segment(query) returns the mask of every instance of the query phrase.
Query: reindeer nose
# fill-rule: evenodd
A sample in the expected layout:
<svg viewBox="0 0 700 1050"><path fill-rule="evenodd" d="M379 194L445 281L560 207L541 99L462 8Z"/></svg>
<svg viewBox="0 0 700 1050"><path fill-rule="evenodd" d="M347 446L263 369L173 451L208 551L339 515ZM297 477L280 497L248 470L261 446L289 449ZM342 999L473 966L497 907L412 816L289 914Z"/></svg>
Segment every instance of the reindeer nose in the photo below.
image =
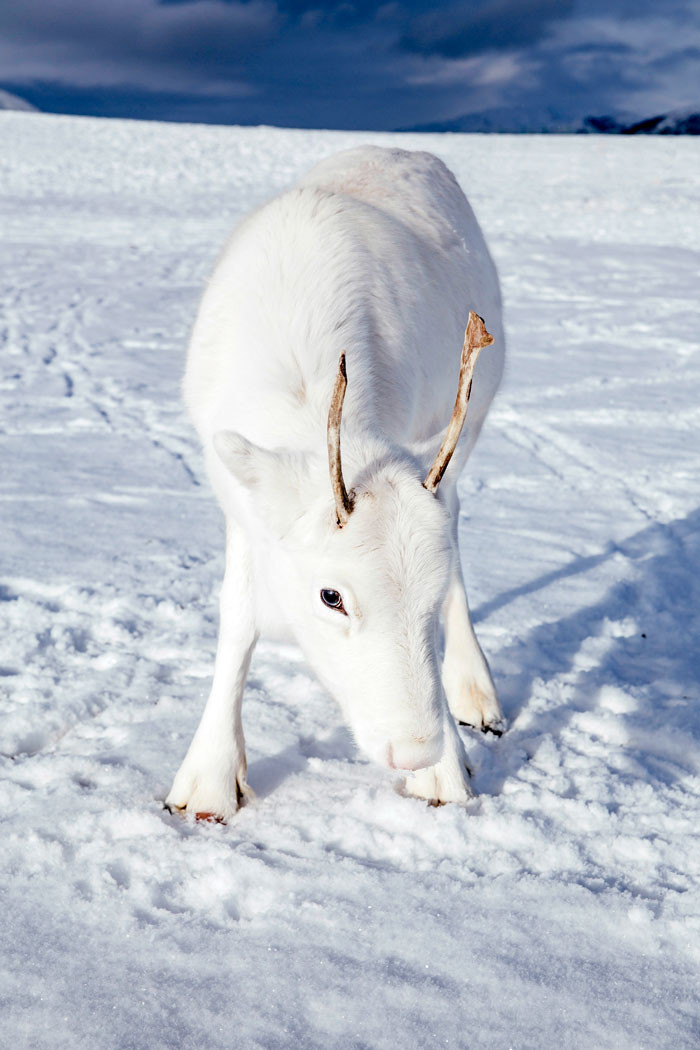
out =
<svg viewBox="0 0 700 1050"><path fill-rule="evenodd" d="M414 771L434 765L440 760L442 748L442 735L439 734L428 738L418 738L406 739L396 742L387 744L386 759L387 764L390 768Z"/></svg>

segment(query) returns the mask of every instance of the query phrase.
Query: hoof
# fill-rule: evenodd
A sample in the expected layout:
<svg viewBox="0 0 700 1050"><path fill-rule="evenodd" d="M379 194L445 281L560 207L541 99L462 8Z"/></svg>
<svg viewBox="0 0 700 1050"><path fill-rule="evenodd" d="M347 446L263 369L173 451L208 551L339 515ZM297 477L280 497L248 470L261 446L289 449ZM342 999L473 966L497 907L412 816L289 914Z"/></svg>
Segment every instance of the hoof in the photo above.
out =
<svg viewBox="0 0 700 1050"><path fill-rule="evenodd" d="M222 763L214 764L213 770L201 762L194 762L188 754L179 771L165 802L165 807L172 813L192 816L196 821L215 823L227 823L244 803L255 796L245 781L245 762L232 763L227 767Z"/></svg>
<svg viewBox="0 0 700 1050"><path fill-rule="evenodd" d="M477 725L471 722L460 720L458 725L479 731L485 734L491 734L496 737L501 737L506 730L507 726L504 718L489 724L481 723Z"/></svg>

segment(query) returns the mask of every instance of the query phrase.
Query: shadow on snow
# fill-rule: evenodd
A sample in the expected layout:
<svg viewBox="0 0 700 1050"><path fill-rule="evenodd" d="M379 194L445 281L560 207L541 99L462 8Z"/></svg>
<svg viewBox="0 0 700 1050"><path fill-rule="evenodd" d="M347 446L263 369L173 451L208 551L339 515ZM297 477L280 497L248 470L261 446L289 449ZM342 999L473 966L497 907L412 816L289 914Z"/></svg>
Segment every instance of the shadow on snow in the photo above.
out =
<svg viewBox="0 0 700 1050"><path fill-rule="evenodd" d="M655 523L620 543L610 543L601 554L575 559L567 566L504 593L474 610L475 623L519 598L537 593L551 584L583 574L612 561L618 562L617 580L601 600L556 621L541 624L495 656L496 675L511 728L496 747L492 771L482 789L498 794L504 781L529 759L523 755L548 734L558 738L578 712L599 710L601 689L611 686L629 698L628 709L620 712L627 738L625 748L640 768L639 775L668 784L697 771L697 739L700 735L700 709L696 703L700 671L700 507L686 516L665 524ZM582 659L582 649L593 639L602 639L603 654ZM498 675L498 664L523 668L508 676ZM541 705L541 693L552 698L552 705Z"/></svg>

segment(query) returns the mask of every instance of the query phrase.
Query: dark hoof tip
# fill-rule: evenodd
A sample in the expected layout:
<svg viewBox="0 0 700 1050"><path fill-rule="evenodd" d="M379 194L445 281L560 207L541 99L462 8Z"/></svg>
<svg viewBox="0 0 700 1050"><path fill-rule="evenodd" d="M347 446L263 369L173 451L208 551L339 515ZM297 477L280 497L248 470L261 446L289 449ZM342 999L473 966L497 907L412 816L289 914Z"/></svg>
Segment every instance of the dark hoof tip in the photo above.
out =
<svg viewBox="0 0 700 1050"><path fill-rule="evenodd" d="M225 820L213 812L197 812L195 815L195 820L199 822L215 823L220 824L225 824Z"/></svg>
<svg viewBox="0 0 700 1050"><path fill-rule="evenodd" d="M477 730L485 734L489 733L497 737L503 736L504 729L495 724L496 725L485 725L483 724L478 726L461 720L457 720L459 725L473 730Z"/></svg>

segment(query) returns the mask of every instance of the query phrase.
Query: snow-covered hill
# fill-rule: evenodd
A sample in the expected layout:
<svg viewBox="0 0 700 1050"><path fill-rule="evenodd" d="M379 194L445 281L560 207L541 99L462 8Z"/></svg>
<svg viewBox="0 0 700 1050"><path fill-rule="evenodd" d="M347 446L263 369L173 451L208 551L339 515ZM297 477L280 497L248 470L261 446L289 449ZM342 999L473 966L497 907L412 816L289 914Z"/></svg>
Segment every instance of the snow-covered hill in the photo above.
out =
<svg viewBox="0 0 700 1050"><path fill-rule="evenodd" d="M146 124L2 113L0 308L1 583L0 882L3 894L0 983L4 1042L17 1050L191 1050L419 1048L686 1050L697 1047L700 962L699 842L700 410L698 151L696 141L594 137L392 136ZM213 665L223 529L178 392L185 344L203 282L233 222L320 157L362 139L434 149L452 166L471 198L501 268L511 353L506 381L463 482L461 545L478 629L502 694L511 729L500 740L464 732L480 797L471 808L432 808L399 794L391 777L357 755L332 703L291 648L262 645L254 660L244 709L251 782L259 797L227 827L190 824L164 811L161 802L197 722Z"/></svg>
<svg viewBox="0 0 700 1050"><path fill-rule="evenodd" d="M510 134L531 133L564 133L574 131L578 122L562 115L555 107L549 106L537 108L510 105L494 107L484 110L464 114L399 130L406 131L436 133L506 133Z"/></svg>
<svg viewBox="0 0 700 1050"><path fill-rule="evenodd" d="M10 92L0 89L0 110L11 110L27 112L37 112L36 107L22 98Z"/></svg>
<svg viewBox="0 0 700 1050"><path fill-rule="evenodd" d="M539 110L515 106L504 106L399 130L442 133L537 133L560 134L566 133L607 134L625 134L700 135L700 107L688 107L649 117L617 116L590 116L580 119L565 117L553 107L545 107Z"/></svg>

